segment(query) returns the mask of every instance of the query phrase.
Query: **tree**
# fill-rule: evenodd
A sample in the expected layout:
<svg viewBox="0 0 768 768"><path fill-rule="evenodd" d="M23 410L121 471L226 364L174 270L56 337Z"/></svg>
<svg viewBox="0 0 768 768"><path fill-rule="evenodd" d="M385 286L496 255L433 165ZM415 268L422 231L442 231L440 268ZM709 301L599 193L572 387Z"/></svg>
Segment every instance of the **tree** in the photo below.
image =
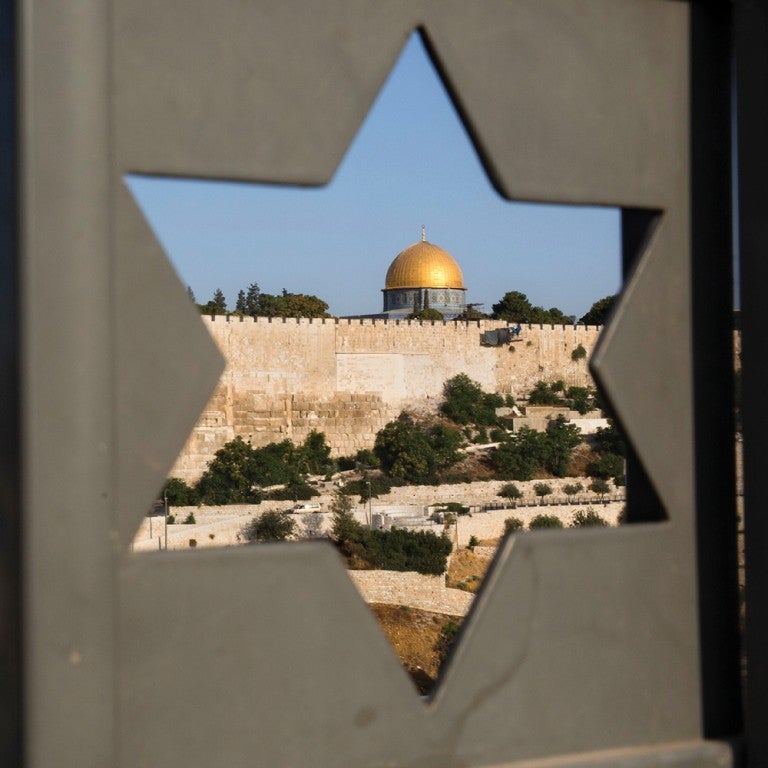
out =
<svg viewBox="0 0 768 768"><path fill-rule="evenodd" d="M216 452L213 459L197 484L197 491L203 504L259 503L262 497L253 490L254 480L254 452L250 445L246 443L238 436Z"/></svg>
<svg viewBox="0 0 768 768"><path fill-rule="evenodd" d="M592 508L589 507L585 510L578 510L573 516L570 527L607 527L609 523Z"/></svg>
<svg viewBox="0 0 768 768"><path fill-rule="evenodd" d="M558 394L558 390L549 385L545 381L539 380L534 386L528 396L528 403L532 405L558 405L562 404L562 399Z"/></svg>
<svg viewBox="0 0 768 768"><path fill-rule="evenodd" d="M437 470L445 469L455 464L460 458L459 449L463 441L462 435L458 430L443 424L432 425L427 431L427 434L432 447L434 468Z"/></svg>
<svg viewBox="0 0 768 768"><path fill-rule="evenodd" d="M504 520L504 536L523 530L524 525L522 521L518 518L514 517L509 517Z"/></svg>
<svg viewBox="0 0 768 768"><path fill-rule="evenodd" d="M329 316L327 311L329 306L326 302L313 295L297 294L289 293L284 288L281 298L282 300L282 310L281 314L288 317L320 318Z"/></svg>
<svg viewBox="0 0 768 768"><path fill-rule="evenodd" d="M303 470L308 473L319 474L324 474L332 468L332 463L330 459L331 449L326 442L325 434L313 429L306 437L303 444L297 450L297 465L299 470Z"/></svg>
<svg viewBox="0 0 768 768"><path fill-rule="evenodd" d="M374 450L385 472L395 479L414 482L425 481L432 477L434 466L433 450L425 433L417 427L410 417L403 415L398 419L387 424L376 436Z"/></svg>
<svg viewBox="0 0 768 768"><path fill-rule="evenodd" d="M235 311L241 313L246 314L246 299L245 292L241 289L238 294L235 307Z"/></svg>
<svg viewBox="0 0 768 768"><path fill-rule="evenodd" d="M604 325L619 295L609 295L595 302L587 312L580 318L579 323L586 325Z"/></svg>
<svg viewBox="0 0 768 768"><path fill-rule="evenodd" d="M187 295L191 302L196 305L197 304L195 296L191 286L188 285L186 291L187 289Z"/></svg>
<svg viewBox="0 0 768 768"><path fill-rule="evenodd" d="M334 541L340 543L348 541L354 541L360 538L362 530L362 525L356 521L352 512L352 504L351 497L336 489L330 504L330 508L332 515L331 536Z"/></svg>
<svg viewBox="0 0 768 768"><path fill-rule="evenodd" d="M499 478L524 481L532 479L535 471L542 465L545 449L545 435L523 425L518 431L491 451L490 458Z"/></svg>
<svg viewBox="0 0 768 768"><path fill-rule="evenodd" d="M444 402L440 406L440 411L453 421L459 424L475 423L474 421L477 404L482 398L483 392L479 383L472 380L463 372L445 382L443 389Z"/></svg>
<svg viewBox="0 0 768 768"><path fill-rule="evenodd" d="M426 307L420 310L411 312L406 319L434 321L444 321L444 315L434 308Z"/></svg>
<svg viewBox="0 0 768 768"><path fill-rule="evenodd" d="M295 294L283 289L282 294L277 296L262 293L258 294L258 314L262 316L297 317L303 317L312 318L329 316L327 312L329 305L314 295Z"/></svg>
<svg viewBox="0 0 768 768"><path fill-rule="evenodd" d="M511 499L515 500L521 498L523 494L517 486L513 483L505 483L501 488L498 493L499 497Z"/></svg>
<svg viewBox="0 0 768 768"><path fill-rule="evenodd" d="M602 479L594 479L588 487L589 490L597 495L602 499L610 490L610 487L606 480Z"/></svg>
<svg viewBox="0 0 768 768"><path fill-rule="evenodd" d="M518 291L512 291L506 293L498 303L492 305L492 318L505 320L509 322L539 324L568 324L572 322L571 316L565 315L560 309L553 307L547 310L540 306L532 306L526 295Z"/></svg>
<svg viewBox="0 0 768 768"><path fill-rule="evenodd" d="M574 448L581 443L581 431L579 427L567 421L564 416L558 415L556 419L550 421L547 426L544 444L544 468L556 477L565 477Z"/></svg>
<svg viewBox="0 0 768 768"><path fill-rule="evenodd" d="M249 465L249 478L254 485L266 486L290 483L299 479L298 474L295 447L291 441L287 439L277 443L270 443L258 449L253 449L250 455L251 461Z"/></svg>
<svg viewBox="0 0 768 768"><path fill-rule="evenodd" d="M567 389L565 394L570 408L583 415L590 411L593 407L593 401L592 392L588 387L572 386Z"/></svg>
<svg viewBox="0 0 768 768"><path fill-rule="evenodd" d="M410 417L404 414L396 420L388 424L377 433L374 450L382 468L390 477L407 482L431 482L435 477L436 471L446 469L456 463L459 457L458 448L462 441L461 434L456 430L439 424L425 430Z"/></svg>
<svg viewBox="0 0 768 768"><path fill-rule="evenodd" d="M548 483L539 482L534 484L533 488L535 493L537 497L542 498L545 496L552 494L552 488Z"/></svg>
<svg viewBox="0 0 768 768"><path fill-rule="evenodd" d="M537 515L529 522L529 529L563 528L564 527L562 522L556 515Z"/></svg>
<svg viewBox="0 0 768 768"><path fill-rule="evenodd" d="M455 317L456 320L470 321L474 320L487 319L491 316L479 310L476 308L483 305L481 304L467 304L465 311Z"/></svg>
<svg viewBox="0 0 768 768"><path fill-rule="evenodd" d="M498 303L492 305L492 318L518 323L527 323L531 322L532 306L526 295L518 291L511 291L506 293Z"/></svg>
<svg viewBox="0 0 768 768"><path fill-rule="evenodd" d="M569 497L577 494L583 491L583 485L580 483L576 483L574 484L565 484L563 487L563 492Z"/></svg>
<svg viewBox="0 0 768 768"><path fill-rule="evenodd" d="M623 457L610 453L604 453L597 459L589 462L586 469L586 473L589 477L606 479L623 475L624 471L624 461Z"/></svg>
<svg viewBox="0 0 768 768"><path fill-rule="evenodd" d="M214 292L213 299L213 303L217 309L216 314L225 314L227 309L226 300L223 293L219 287Z"/></svg>
<svg viewBox="0 0 768 768"><path fill-rule="evenodd" d="M257 542L265 542L284 541L294 533L295 523L286 513L278 510L269 510L256 517L252 518L240 531L242 537L250 543Z"/></svg>
<svg viewBox="0 0 768 768"><path fill-rule="evenodd" d="M172 506L188 506L198 504L198 497L195 489L188 486L186 482L178 478L168 478L162 494L164 498L167 498L168 504Z"/></svg>
<svg viewBox="0 0 768 768"><path fill-rule="evenodd" d="M496 408L504 406L504 400L500 395L493 393L485 393L478 382L471 379L464 373L460 373L445 382L443 389L444 401L440 407L441 412L453 421L459 424L474 424L479 427L493 425L496 421Z"/></svg>
<svg viewBox="0 0 768 768"><path fill-rule="evenodd" d="M254 282L249 285L245 297L245 312L252 316L257 316L259 308L260 289L257 283Z"/></svg>
<svg viewBox="0 0 768 768"><path fill-rule="evenodd" d="M596 448L600 453L610 453L624 457L626 456L626 445L623 436L616 426L614 420L609 418L608 421L609 426L605 428L598 427L593 437Z"/></svg>

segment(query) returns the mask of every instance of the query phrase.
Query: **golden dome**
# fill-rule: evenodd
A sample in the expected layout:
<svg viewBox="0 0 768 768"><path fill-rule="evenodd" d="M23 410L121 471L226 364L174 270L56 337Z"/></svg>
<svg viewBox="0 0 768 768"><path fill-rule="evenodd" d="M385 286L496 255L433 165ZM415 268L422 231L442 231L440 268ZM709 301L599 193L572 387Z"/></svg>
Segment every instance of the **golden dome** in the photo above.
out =
<svg viewBox="0 0 768 768"><path fill-rule="evenodd" d="M385 289L420 288L447 288L464 289L462 272L456 261L448 252L424 239L424 232L422 232L422 240L404 249L392 262L386 274Z"/></svg>

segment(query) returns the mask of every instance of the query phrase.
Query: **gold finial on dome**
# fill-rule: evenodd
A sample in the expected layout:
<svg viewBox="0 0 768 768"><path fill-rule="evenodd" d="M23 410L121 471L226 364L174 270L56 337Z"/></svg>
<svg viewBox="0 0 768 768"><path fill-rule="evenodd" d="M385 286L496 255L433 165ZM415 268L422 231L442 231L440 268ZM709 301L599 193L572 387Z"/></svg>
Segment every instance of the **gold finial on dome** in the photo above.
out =
<svg viewBox="0 0 768 768"><path fill-rule="evenodd" d="M426 242L425 225L422 225L421 232L421 240L422 242Z"/></svg>

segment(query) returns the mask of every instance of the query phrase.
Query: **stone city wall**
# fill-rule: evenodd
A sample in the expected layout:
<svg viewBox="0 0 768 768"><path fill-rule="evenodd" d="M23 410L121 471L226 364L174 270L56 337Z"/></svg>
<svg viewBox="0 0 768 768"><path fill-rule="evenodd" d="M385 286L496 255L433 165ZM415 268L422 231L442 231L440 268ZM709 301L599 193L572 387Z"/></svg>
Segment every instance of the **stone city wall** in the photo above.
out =
<svg viewBox="0 0 768 768"><path fill-rule="evenodd" d="M257 447L288 438L299 444L314 429L324 432L334 455L351 455L363 448L372 448L376 432L406 408L437 408L445 381L461 372L480 383L485 390L518 397L528 392L538 380L563 379L567 386L591 384L586 359L574 361L570 355L580 343L590 355L602 328L595 326L525 326L518 341L498 347L481 347L480 336L484 331L505 327L504 321L438 322L373 320L206 317L202 319L228 363L225 372L170 474L194 482L218 449L238 434Z"/></svg>

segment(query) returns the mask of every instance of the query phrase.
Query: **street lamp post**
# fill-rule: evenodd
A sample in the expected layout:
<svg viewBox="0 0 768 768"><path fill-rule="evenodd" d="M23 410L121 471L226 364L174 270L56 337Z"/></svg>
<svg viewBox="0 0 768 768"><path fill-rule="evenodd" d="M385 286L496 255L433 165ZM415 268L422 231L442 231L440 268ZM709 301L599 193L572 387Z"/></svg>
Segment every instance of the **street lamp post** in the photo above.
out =
<svg viewBox="0 0 768 768"><path fill-rule="evenodd" d="M168 508L167 491L164 491L164 528L165 550L169 549L168 548L167 530L168 522Z"/></svg>

